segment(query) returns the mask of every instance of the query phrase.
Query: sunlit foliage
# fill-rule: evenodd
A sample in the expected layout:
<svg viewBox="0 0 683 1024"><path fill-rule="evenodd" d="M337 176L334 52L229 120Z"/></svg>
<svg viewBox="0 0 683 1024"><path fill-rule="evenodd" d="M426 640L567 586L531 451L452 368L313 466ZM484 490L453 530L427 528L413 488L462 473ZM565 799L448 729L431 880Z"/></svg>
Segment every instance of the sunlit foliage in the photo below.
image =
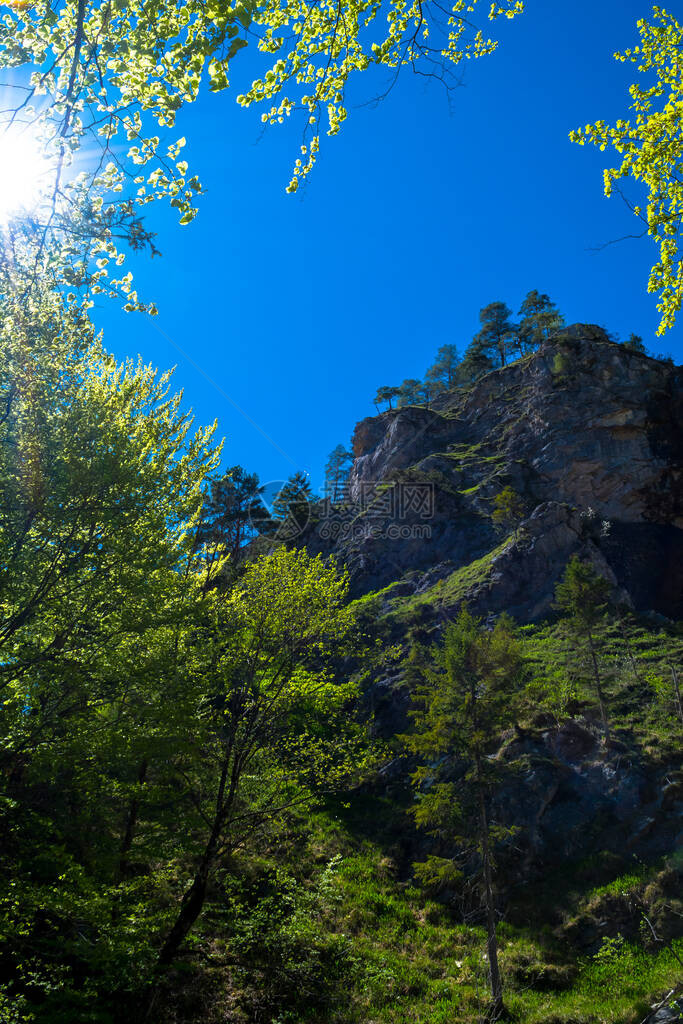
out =
<svg viewBox="0 0 683 1024"><path fill-rule="evenodd" d="M659 295L658 310L662 314L657 334L662 335L672 327L683 302L683 251L681 247L681 232L683 225L683 73L683 26L663 8L654 7L652 21L641 19L638 23L641 44L614 55L617 61L634 64L640 75L648 75L651 84L636 82L630 86L632 118L619 120L612 126L601 120L572 132L570 138L579 144L592 143L604 151L609 145L621 159L621 164L604 170L604 186L607 197L620 190L621 183L630 178L643 185L648 192L645 206L629 204L659 248L659 258L650 271L648 290Z"/></svg>

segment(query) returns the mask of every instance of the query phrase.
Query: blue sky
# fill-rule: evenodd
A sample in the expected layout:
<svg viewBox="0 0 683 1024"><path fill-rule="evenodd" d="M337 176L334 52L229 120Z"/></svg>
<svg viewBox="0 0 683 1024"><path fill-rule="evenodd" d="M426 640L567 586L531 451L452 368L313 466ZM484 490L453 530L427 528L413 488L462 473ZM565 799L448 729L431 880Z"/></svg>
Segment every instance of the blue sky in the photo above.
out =
<svg viewBox="0 0 683 1024"><path fill-rule="evenodd" d="M613 51L636 43L636 19L649 13L647 4L625 0L575 0L571 4L528 0L525 16L499 25L499 52L468 67L464 86L447 99L441 87L406 72L385 101L375 107L361 106L383 83L360 77L348 99L349 117L339 137L323 140L321 157L306 188L294 197L284 193L301 138L296 124L261 131L260 109L243 110L234 101L258 65L244 50L233 63L233 88L188 107L167 139L187 136L186 157L206 188L197 220L181 229L170 211L155 210L149 221L164 256L131 260L141 298L156 301L161 313L155 320L107 306L96 312L109 349L119 357L139 354L162 369L177 363L175 381L202 424L217 419L226 465L240 463L266 481L284 479L299 468L309 473L314 487L321 486L326 456L337 443L347 443L356 421L372 413L376 387L423 375L440 345L449 342L464 348L477 330L479 309L489 301L504 300L516 311L528 289L549 292L569 320L603 324L624 338L635 330L653 350L670 352L683 363L683 324L658 340L655 298L646 294L647 273L656 251L647 239L625 241L597 252L593 249L638 227L621 200L602 197L602 170L607 154L570 144L568 130L593 120L624 116L631 70L613 61Z"/></svg>

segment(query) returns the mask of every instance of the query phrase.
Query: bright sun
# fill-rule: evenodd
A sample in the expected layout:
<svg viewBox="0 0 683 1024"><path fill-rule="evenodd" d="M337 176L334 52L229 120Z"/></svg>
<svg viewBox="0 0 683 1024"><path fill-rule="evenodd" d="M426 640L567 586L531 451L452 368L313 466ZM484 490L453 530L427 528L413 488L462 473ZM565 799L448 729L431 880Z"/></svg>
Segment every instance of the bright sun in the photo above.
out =
<svg viewBox="0 0 683 1024"><path fill-rule="evenodd" d="M28 134L6 130L0 132L0 222L5 223L13 217L28 212L38 204L48 185L50 166L38 142Z"/></svg>

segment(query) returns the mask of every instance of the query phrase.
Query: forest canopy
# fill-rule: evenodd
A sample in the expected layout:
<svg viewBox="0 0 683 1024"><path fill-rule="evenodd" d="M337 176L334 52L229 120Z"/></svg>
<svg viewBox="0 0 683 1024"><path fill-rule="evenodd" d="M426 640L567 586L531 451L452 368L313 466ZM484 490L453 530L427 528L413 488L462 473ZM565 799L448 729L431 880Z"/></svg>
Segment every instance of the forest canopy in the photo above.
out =
<svg viewBox="0 0 683 1024"><path fill-rule="evenodd" d="M288 191L295 191L314 165L323 134L337 135L347 115L345 96L349 81L373 68L387 72L389 84L404 67L442 82L448 90L458 84L463 63L493 53L498 43L488 35L490 21L522 15L523 0L489 4L458 0L452 5L345 0L308 6L281 0L230 4L181 2L171 5L152 0L124 5L84 0L18 2L7 6L0 20L0 67L12 76L6 80L2 127L6 137L29 130L50 160L50 182L40 216L42 241L39 260L49 259L44 245L51 234L60 240L59 272L67 283L124 298L126 308L155 312L153 303L140 303L129 275L110 273L123 262L125 246L155 249L143 218L146 205L161 197L169 200L185 225L194 218L202 185L184 155L185 138L163 146L158 132L172 126L180 108L196 99L205 83L215 92L229 87L229 67L243 46L254 45L263 54L264 70L236 100L243 106L264 105L260 120L270 125L298 119L302 133ZM680 171L683 149L681 121L683 27L668 11L655 6L651 20L639 20L640 44L614 57L633 64L640 78L630 87L632 118L622 117L611 127L601 120L572 131L573 141L614 148L622 164L605 170L605 193L621 193L660 251L648 280L648 290L659 295L660 334L672 327L683 297L683 265L680 249L681 220ZM634 200L621 188L630 179L646 190L646 198Z"/></svg>

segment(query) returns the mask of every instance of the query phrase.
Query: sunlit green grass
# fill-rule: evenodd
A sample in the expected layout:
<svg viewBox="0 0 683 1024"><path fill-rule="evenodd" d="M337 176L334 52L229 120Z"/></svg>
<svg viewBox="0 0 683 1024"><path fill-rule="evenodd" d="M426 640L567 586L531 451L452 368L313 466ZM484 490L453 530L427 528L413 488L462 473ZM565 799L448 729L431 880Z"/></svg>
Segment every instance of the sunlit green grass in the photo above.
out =
<svg viewBox="0 0 683 1024"><path fill-rule="evenodd" d="M330 1024L471 1024L482 1019L487 1003L487 972L485 933L481 926L460 924L448 906L431 899L400 877L395 864L378 846L365 840L354 850L353 838L336 822L330 836L332 850L343 852L335 877L336 899L320 921L321 927L347 937L350 958L348 1000L329 1017ZM499 928L500 956L506 991L505 1000L511 1019L522 1024L546 1024L551 1021L593 1024L630 1024L641 1019L649 1005L672 988L681 978L681 967L670 949L648 950L622 940L610 941L593 957L572 952L547 929L515 927L504 921ZM619 876L601 887L587 888L581 902L642 884L644 871ZM683 940L673 946L683 956Z"/></svg>

